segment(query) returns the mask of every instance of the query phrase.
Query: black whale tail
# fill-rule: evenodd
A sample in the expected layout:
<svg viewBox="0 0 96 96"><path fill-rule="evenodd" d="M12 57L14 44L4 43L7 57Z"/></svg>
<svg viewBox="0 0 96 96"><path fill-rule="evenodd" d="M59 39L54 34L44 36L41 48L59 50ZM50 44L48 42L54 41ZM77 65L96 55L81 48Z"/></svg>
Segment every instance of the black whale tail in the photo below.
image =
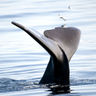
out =
<svg viewBox="0 0 96 96"><path fill-rule="evenodd" d="M64 52L63 51L62 49L63 56L63 60L61 61L59 61L56 57L52 56L51 55L50 60L45 71L43 76L39 83L42 84L48 84L63 85L69 85L70 82L69 77L69 63L67 58Z"/></svg>
<svg viewBox="0 0 96 96"><path fill-rule="evenodd" d="M39 34L41 33L35 32L35 33L26 28L20 24L16 23L17 22L13 22L11 23L25 31L28 34L40 44L51 56L50 60L44 74L39 83L42 84L51 84L67 86L68 87L64 87L66 91L67 89L68 91L70 83L69 76L70 78L69 66L69 62L71 59L71 58L75 52L77 50L80 38L80 30L79 30L76 28L70 27L66 28L58 27L54 29L45 31L44 34L44 35Z"/></svg>

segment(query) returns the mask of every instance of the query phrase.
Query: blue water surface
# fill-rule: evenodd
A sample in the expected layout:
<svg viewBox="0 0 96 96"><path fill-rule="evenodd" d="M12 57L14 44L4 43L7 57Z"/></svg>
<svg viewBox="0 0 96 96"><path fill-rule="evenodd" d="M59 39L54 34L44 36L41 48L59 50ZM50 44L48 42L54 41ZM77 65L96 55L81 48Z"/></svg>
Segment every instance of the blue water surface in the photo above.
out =
<svg viewBox="0 0 96 96"><path fill-rule="evenodd" d="M80 29L82 33L80 43L78 49L70 62L70 71L71 89L71 93L67 94L56 94L56 96L96 96L96 0L43 0L0 0L0 96L53 96L52 92L46 87L44 86L39 86L38 83L42 76L48 63L50 57L48 53L34 40L24 32L11 24L11 21L15 21L24 25L32 30L36 30L43 34L44 30L50 29L64 25L70 27L68 26L76 27ZM59 18L62 16L65 20L65 21Z"/></svg>

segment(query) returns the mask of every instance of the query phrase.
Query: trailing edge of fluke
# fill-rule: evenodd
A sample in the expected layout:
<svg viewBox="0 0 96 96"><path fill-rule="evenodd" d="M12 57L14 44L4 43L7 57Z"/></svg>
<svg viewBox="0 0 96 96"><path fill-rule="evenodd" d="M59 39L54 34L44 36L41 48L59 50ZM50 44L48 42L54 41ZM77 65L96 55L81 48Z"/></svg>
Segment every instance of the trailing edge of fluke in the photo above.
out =
<svg viewBox="0 0 96 96"><path fill-rule="evenodd" d="M39 83L40 84L50 84L63 85L63 88L60 88L66 91L70 89L70 77L69 62L74 54L78 47L78 46L80 39L80 35L81 33L79 29L72 27L56 27L55 29L47 30L43 33L45 34L43 35L38 32L34 32L28 29L22 25L18 23L14 22L11 23L23 30L28 34L42 46L50 55L50 60L48 64L44 74Z"/></svg>

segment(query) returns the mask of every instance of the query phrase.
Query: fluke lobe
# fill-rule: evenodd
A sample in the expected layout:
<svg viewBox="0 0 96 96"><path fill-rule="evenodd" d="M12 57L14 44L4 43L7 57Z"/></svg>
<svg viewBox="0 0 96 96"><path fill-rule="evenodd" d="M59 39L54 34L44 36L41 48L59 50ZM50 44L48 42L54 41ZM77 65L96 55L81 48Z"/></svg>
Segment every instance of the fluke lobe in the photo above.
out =
<svg viewBox="0 0 96 96"><path fill-rule="evenodd" d="M49 87L54 91L62 90L66 92L70 90L70 77L69 62L71 59L71 58L75 52L77 50L80 38L80 35L81 33L79 29L72 27L64 27L66 28L60 27L56 27L55 29L47 30L44 32L44 35L41 34L36 31L37 32L34 32L28 29L22 25L18 23L14 22L11 23L25 31L28 34L42 46L50 55L50 60L48 64L44 74L39 83L40 84L47 84L52 85L52 84L56 86Z"/></svg>

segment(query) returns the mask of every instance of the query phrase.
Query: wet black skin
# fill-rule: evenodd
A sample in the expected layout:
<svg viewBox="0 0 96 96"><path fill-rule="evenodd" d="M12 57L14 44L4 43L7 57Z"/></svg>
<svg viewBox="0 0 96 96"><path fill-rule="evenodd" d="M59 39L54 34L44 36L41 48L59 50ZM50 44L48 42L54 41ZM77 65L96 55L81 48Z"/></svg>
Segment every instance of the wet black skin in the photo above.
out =
<svg viewBox="0 0 96 96"><path fill-rule="evenodd" d="M69 92L70 90L70 74L69 65L67 57L62 49L60 48L63 53L63 62L59 61L55 56L51 56L50 59L50 60L43 76L39 83L40 84L47 84L52 85L50 86L49 86L52 90L53 91L57 91L55 92L63 90L61 91L65 92ZM51 88L51 86L53 86L54 85L58 85L55 87Z"/></svg>

